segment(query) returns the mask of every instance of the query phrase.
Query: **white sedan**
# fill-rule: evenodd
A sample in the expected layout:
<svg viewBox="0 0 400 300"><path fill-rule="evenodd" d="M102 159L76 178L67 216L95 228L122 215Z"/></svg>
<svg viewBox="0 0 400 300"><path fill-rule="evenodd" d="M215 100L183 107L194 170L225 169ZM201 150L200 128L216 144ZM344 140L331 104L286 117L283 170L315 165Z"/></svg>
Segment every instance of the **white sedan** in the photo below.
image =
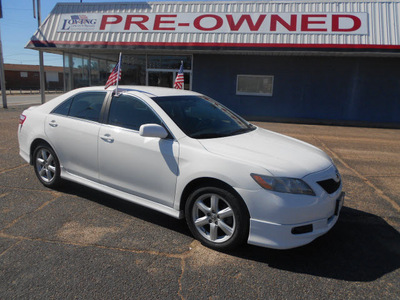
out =
<svg viewBox="0 0 400 300"><path fill-rule="evenodd" d="M28 108L20 116L18 133L21 156L32 165L37 176L43 185L52 189L67 179L164 213L176 218L185 218L193 236L209 247L221 250L231 249L246 241L250 244L279 249L287 249L307 244L330 230L337 221L344 199L340 174L330 158L320 149L295 139L254 126L211 98L195 92L143 86L121 86L122 92L116 95L113 88L92 87L73 90L42 105Z"/></svg>

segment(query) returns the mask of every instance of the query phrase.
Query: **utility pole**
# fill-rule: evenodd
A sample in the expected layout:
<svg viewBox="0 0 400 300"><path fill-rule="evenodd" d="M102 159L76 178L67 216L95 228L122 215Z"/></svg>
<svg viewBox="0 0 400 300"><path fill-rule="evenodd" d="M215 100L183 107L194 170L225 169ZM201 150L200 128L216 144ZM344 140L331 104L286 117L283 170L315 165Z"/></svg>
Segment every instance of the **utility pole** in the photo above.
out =
<svg viewBox="0 0 400 300"><path fill-rule="evenodd" d="M1 38L1 29L0 31L0 79L2 98L3 108L7 109L6 87L5 84L5 76L4 67L3 54ZM0 18L2 18L2 5L1 0L0 1Z"/></svg>
<svg viewBox="0 0 400 300"><path fill-rule="evenodd" d="M44 66L44 61L43 54L42 50L39 50L39 62L40 80L40 84L41 104L45 103L45 85ZM41 25L41 11L40 0L36 0L37 2L37 8L36 13L37 11L38 29L39 29ZM33 0L33 8L34 18L35 16L35 0Z"/></svg>

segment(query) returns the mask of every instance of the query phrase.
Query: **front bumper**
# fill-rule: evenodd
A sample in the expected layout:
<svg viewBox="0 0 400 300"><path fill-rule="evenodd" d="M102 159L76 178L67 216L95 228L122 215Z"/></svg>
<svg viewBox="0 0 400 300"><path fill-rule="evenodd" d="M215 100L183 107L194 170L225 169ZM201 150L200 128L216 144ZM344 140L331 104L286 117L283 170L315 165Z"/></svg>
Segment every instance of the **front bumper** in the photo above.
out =
<svg viewBox="0 0 400 300"><path fill-rule="evenodd" d="M249 244L265 247L279 249L287 249L297 247L308 244L318 237L328 232L337 222L344 200L345 193L343 191L335 202L335 208L330 216L326 218L295 224L278 224L251 218L250 221L250 231L248 241Z"/></svg>

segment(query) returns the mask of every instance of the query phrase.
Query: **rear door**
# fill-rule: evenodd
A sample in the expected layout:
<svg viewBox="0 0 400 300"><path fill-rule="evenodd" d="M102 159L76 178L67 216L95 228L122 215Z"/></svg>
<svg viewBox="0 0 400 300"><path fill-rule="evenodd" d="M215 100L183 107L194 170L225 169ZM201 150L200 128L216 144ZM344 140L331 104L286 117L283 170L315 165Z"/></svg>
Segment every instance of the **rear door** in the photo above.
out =
<svg viewBox="0 0 400 300"><path fill-rule="evenodd" d="M102 183L118 189L172 207L175 194L175 190L178 173L178 160L179 144L171 137L166 139L143 137L139 135L139 129L142 124L156 123L161 125L162 122L152 109L140 99L127 95L121 95L112 99L109 111L108 123L101 126L99 133L99 176Z"/></svg>
<svg viewBox="0 0 400 300"><path fill-rule="evenodd" d="M47 118L45 125L45 131L57 154L63 168L70 173L76 175L92 180L98 181L97 149L98 145L98 137L100 126L100 122L101 113L106 92L83 92L65 101L54 110Z"/></svg>

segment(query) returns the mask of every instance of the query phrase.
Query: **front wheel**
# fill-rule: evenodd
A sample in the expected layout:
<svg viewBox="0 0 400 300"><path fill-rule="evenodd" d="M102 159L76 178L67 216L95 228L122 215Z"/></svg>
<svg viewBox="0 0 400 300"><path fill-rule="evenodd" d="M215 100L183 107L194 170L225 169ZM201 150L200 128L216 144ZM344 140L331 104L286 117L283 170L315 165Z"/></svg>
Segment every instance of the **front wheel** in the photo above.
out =
<svg viewBox="0 0 400 300"><path fill-rule="evenodd" d="M60 183L61 179L60 174L60 165L57 157L55 153L51 147L45 144L40 144L35 150L33 156L33 165L36 175L42 184L47 187L52 188L56 187Z"/></svg>
<svg viewBox="0 0 400 300"><path fill-rule="evenodd" d="M232 249L245 242L248 237L249 219L246 207L242 200L229 191L215 187L205 187L194 191L189 197L185 209L185 214L187 223L194 237L203 244L211 248L219 250L227 250Z"/></svg>

